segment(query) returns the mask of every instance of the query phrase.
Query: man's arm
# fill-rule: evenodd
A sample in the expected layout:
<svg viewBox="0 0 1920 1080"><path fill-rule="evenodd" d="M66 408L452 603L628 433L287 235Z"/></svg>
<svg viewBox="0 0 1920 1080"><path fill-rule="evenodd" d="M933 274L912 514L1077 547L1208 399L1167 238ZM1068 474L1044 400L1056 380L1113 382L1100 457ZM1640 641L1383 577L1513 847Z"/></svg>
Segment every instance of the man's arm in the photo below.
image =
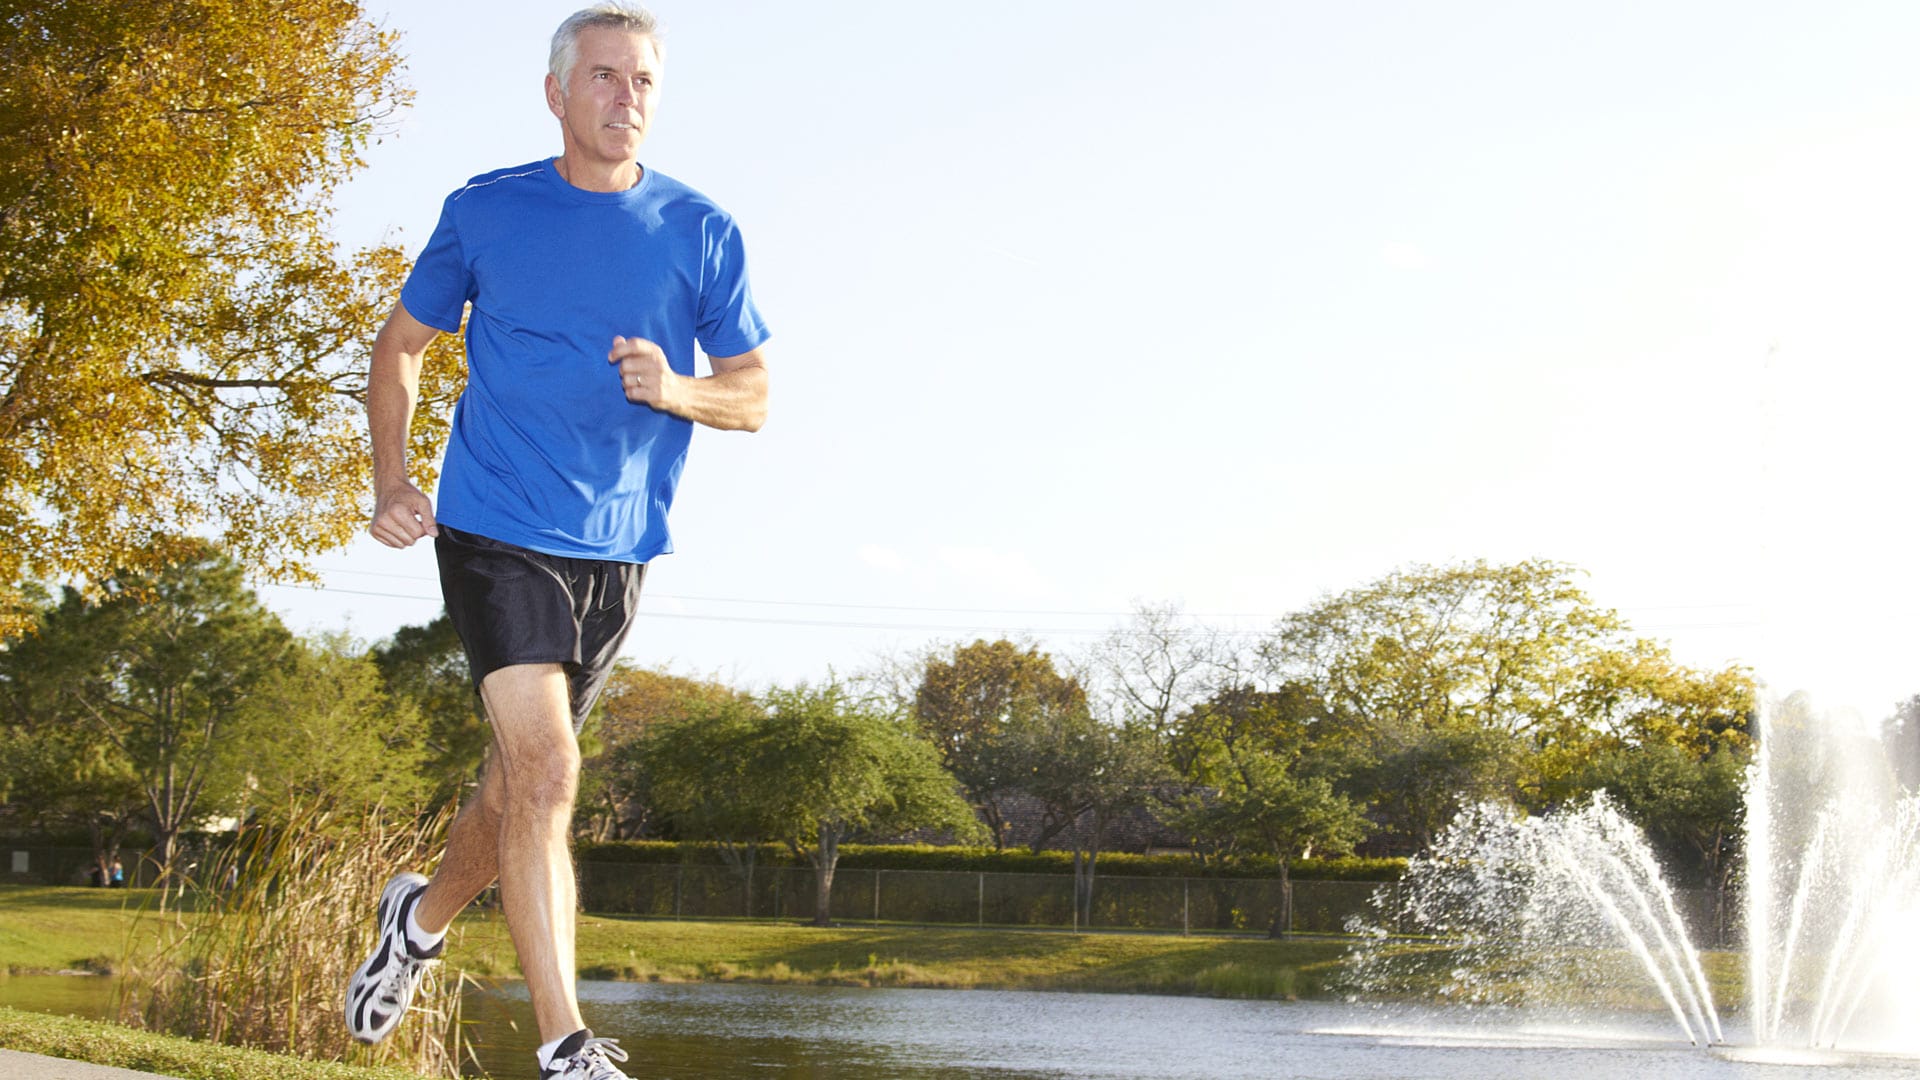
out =
<svg viewBox="0 0 1920 1080"><path fill-rule="evenodd" d="M659 347L647 339L616 337L607 359L618 366L621 385L627 399L716 429L757 431L765 421L768 410L768 377L764 346L731 357L708 357L713 374L703 377L686 377L673 372Z"/></svg>
<svg viewBox="0 0 1920 1080"><path fill-rule="evenodd" d="M415 407L424 352L440 331L417 320L398 302L374 341L367 390L367 409L371 441L376 502L370 532L378 541L402 549L424 536L438 535L430 498L411 482L407 467L408 432Z"/></svg>

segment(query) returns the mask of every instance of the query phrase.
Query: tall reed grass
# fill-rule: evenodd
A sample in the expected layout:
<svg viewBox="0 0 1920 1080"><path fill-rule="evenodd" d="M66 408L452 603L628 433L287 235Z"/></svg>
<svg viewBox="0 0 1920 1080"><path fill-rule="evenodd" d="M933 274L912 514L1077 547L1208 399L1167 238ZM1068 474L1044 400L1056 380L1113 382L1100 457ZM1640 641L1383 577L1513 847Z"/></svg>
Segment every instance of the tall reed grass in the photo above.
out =
<svg viewBox="0 0 1920 1080"><path fill-rule="evenodd" d="M385 1042L370 1048L350 1039L341 1009L346 981L375 945L373 917L382 886L397 871L423 868L442 849L450 815L421 818L384 810L347 812L322 805L291 808L272 824L251 826L192 877L185 907L195 914L148 914L161 922L161 946L122 978L122 1022L172 1034L316 1059L402 1066L427 1075L458 1077L462 1056L471 1056L460 1034L461 1000L465 977L437 965L427 972L405 1022Z"/></svg>

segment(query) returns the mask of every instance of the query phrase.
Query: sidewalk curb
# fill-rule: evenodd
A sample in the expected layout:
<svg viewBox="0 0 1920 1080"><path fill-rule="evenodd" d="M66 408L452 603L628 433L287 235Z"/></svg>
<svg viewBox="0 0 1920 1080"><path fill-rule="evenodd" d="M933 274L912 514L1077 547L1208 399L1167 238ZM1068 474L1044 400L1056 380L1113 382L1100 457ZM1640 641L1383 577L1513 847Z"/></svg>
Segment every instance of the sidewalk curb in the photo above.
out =
<svg viewBox="0 0 1920 1080"><path fill-rule="evenodd" d="M0 1075L19 1080L173 1080L156 1074L5 1049L0 1049Z"/></svg>

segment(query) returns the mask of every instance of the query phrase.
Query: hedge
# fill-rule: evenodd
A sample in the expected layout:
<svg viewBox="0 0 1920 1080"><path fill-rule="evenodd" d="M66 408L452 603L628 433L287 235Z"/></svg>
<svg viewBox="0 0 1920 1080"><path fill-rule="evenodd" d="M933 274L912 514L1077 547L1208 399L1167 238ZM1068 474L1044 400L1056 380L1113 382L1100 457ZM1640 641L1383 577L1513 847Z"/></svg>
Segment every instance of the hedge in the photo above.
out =
<svg viewBox="0 0 1920 1080"><path fill-rule="evenodd" d="M1050 850L1035 854L1023 848L998 851L988 848L923 845L846 845L841 848L840 868L898 870L1060 874L1072 873L1072 853ZM1098 872L1108 876L1266 878L1278 877L1278 865L1272 857L1246 857L1227 865L1208 865L1189 855L1145 855L1129 853L1103 853L1098 860ZM576 859L583 862L712 865L725 861L717 845L645 840L583 843L576 846ZM1297 859L1290 867L1293 880L1346 881L1394 881L1404 874L1405 860L1398 858ZM785 846L768 844L759 846L756 862L766 867L795 866L797 862Z"/></svg>

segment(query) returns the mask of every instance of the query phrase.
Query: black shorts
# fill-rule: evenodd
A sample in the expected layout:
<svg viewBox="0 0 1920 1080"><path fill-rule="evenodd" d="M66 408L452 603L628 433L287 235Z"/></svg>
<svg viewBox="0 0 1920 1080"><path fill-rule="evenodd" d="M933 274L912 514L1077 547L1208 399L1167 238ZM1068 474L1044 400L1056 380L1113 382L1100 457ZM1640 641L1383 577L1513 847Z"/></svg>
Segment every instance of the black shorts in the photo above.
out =
<svg viewBox="0 0 1920 1080"><path fill-rule="evenodd" d="M636 612L646 565L549 555L442 525L435 542L445 606L467 655L476 692L487 675L500 668L522 664L555 663L563 665L569 679L574 728L577 734L606 680Z"/></svg>

